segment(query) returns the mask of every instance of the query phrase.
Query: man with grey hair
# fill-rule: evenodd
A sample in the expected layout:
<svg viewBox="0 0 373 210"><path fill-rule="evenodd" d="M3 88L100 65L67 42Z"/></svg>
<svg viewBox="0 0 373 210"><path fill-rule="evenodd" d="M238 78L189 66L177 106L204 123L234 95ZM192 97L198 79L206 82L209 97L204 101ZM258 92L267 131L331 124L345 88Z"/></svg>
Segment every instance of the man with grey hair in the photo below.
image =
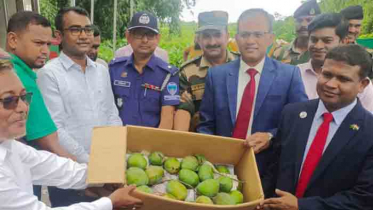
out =
<svg viewBox="0 0 373 210"><path fill-rule="evenodd" d="M218 66L213 67L209 70L206 78L205 91L200 108L200 123L197 129L199 133L209 134L232 137L246 140L246 145L252 147L257 154L257 160L260 173L265 169L269 162L271 154L271 149L267 149L270 145L270 140L277 134L277 127L279 120L279 114L286 104L308 100L307 96L305 92L298 67L283 64L266 56L266 49L272 42L273 36L273 18L265 11L261 9L249 9L242 13L238 21L238 25L236 38L241 55L241 58L232 62Z"/></svg>

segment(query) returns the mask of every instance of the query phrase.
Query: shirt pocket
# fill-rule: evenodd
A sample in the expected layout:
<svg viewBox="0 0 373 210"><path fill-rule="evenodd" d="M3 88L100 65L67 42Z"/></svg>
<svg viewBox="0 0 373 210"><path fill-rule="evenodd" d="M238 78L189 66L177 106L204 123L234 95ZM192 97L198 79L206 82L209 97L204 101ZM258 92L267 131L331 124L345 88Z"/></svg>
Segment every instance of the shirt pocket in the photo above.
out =
<svg viewBox="0 0 373 210"><path fill-rule="evenodd" d="M148 89L144 89L143 92L142 100L141 101L143 109L144 107L143 111L147 113L158 114L160 113L161 107L161 102L160 98L161 96L161 92L159 91Z"/></svg>
<svg viewBox="0 0 373 210"><path fill-rule="evenodd" d="M130 99L130 88L124 87L115 87L114 90L114 95L115 103L117 107L119 110L123 109L124 106L129 103Z"/></svg>

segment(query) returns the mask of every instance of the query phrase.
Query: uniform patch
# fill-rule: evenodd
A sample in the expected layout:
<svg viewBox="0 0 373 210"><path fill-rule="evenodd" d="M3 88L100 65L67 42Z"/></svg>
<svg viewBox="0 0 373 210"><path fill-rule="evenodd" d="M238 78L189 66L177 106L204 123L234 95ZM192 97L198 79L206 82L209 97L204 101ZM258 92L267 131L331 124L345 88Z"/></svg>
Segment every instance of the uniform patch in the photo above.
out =
<svg viewBox="0 0 373 210"><path fill-rule="evenodd" d="M172 95L175 95L177 93L178 87L176 83L174 82L170 82L169 84L168 82L167 88L168 92Z"/></svg>
<svg viewBox="0 0 373 210"><path fill-rule="evenodd" d="M114 86L129 87L131 86L131 82L119 80L114 80Z"/></svg>
<svg viewBox="0 0 373 210"><path fill-rule="evenodd" d="M126 78L128 74L127 72L122 72L121 75L122 78Z"/></svg>
<svg viewBox="0 0 373 210"><path fill-rule="evenodd" d="M123 99L121 98L117 98L117 102L116 100L118 108L122 108L123 104Z"/></svg>
<svg viewBox="0 0 373 210"><path fill-rule="evenodd" d="M139 23L147 25L145 24L148 24L150 21L150 19L148 15L146 14L142 14L144 15L141 15L139 19Z"/></svg>

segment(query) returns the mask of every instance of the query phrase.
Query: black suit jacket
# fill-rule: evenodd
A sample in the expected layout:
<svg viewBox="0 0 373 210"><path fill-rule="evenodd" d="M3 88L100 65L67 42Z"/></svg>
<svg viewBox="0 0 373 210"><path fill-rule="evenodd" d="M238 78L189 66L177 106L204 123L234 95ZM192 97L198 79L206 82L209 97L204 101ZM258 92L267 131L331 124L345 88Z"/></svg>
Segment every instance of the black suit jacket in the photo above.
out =
<svg viewBox="0 0 373 210"><path fill-rule="evenodd" d="M298 200L299 210L332 210L373 209L373 115L364 109L358 100L358 103L346 117L338 129L324 153L319 163L312 176L303 198ZM288 105L283 111L277 136L274 143L276 154L273 160L274 163L264 176L263 181L263 186L267 195L274 195L275 188L295 194L305 149L315 113L317 110L319 99L306 102ZM307 118L300 118L300 112L307 112ZM359 129L352 129L351 125L358 125Z"/></svg>

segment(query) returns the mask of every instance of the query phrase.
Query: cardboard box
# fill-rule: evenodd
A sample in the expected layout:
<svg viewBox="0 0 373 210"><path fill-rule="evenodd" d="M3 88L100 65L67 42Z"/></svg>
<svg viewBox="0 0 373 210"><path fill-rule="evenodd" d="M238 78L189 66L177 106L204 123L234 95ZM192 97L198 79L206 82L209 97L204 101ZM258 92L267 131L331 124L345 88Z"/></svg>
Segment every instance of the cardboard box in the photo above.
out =
<svg viewBox="0 0 373 210"><path fill-rule="evenodd" d="M253 150L244 148L242 141L236 139L185 132L173 131L142 127L130 126L124 127L106 127L94 128L93 133L91 151L88 174L88 184L119 183L125 183L125 171L126 167L125 158L126 151L139 152L144 150L149 151L161 151L167 156L181 158L188 155L199 154L203 154L211 163L232 164L235 166L235 172L239 179L245 182L243 185L244 203L239 205L222 206L212 205L206 205L179 201L168 199L158 196L135 191L135 196L141 198L144 203L142 210L206 210L210 209L249 210L254 209L263 200L264 196Z"/></svg>

